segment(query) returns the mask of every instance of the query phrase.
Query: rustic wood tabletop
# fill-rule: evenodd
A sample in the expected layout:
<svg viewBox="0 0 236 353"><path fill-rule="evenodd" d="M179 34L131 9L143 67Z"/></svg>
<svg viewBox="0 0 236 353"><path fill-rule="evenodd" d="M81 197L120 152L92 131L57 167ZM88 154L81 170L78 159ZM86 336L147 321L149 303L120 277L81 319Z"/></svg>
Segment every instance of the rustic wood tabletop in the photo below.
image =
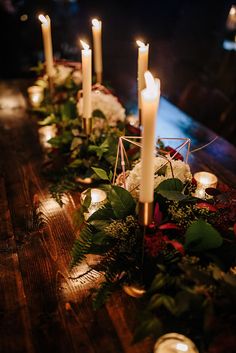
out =
<svg viewBox="0 0 236 353"><path fill-rule="evenodd" d="M0 353L6 353L63 352L94 353L144 353L152 352L153 342L147 340L139 344L132 345L132 336L136 318L136 306L135 301L122 292L115 294L104 308L94 312L88 294L90 288L99 281L99 273L91 269L88 262L71 274L68 269L71 257L71 249L76 236L73 226L72 214L76 204L76 196L67 198L62 209L50 196L47 183L41 175L42 165L42 153L38 139L37 124L28 114L23 92L27 84L22 81L9 81L0 83L0 220ZM190 154L190 163L194 171L207 170L216 174L221 181L236 187L236 148L219 136L213 143L201 150ZM164 99L162 99L158 121L158 135L172 137L189 137L192 141L192 149L199 148L216 138L215 134L195 121ZM40 199L40 209L44 223L44 227L39 227L35 215L35 204Z"/></svg>

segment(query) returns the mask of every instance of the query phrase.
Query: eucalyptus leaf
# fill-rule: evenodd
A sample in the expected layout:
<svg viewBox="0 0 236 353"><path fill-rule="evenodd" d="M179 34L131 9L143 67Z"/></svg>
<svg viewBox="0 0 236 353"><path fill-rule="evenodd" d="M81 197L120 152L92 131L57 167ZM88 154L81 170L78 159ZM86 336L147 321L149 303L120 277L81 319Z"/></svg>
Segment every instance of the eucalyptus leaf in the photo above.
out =
<svg viewBox="0 0 236 353"><path fill-rule="evenodd" d="M185 236L186 241L185 242L185 249L187 250L196 251L200 251L200 252L220 247L223 243L223 239L218 231L210 224L203 220L198 220L193 222L187 230Z"/></svg>

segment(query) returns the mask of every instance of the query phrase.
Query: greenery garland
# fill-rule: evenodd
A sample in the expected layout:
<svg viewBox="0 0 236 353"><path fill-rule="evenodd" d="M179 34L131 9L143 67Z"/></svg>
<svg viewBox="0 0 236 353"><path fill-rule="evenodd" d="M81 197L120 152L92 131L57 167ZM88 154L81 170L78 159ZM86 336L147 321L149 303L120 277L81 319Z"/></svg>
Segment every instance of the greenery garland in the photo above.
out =
<svg viewBox="0 0 236 353"><path fill-rule="evenodd" d="M137 215L137 203L128 191L116 185L104 185L100 186L107 194L107 203L85 220L84 213L88 212L91 200L88 189L86 200L76 214L75 223L80 230L80 237L74 243L72 267L81 263L88 254L101 255L101 260L94 268L104 273L104 280L94 296L93 306L96 310L107 301L111 293L119 288L123 288L130 294L134 288L135 293L144 293L141 299L144 308L140 315L139 324L134 335L134 343L150 335L156 338L167 332L179 332L193 339L198 346L201 352L225 352L225 347L219 345L223 337L228 340L230 353L235 349L229 346L233 341L233 328L236 322L235 302L236 298L235 256L236 250L236 222L235 191L222 192L218 190L207 190L213 197L206 201L192 196L194 182L184 185L179 179L166 179L155 189L155 203L154 222L145 229L139 225Z"/></svg>

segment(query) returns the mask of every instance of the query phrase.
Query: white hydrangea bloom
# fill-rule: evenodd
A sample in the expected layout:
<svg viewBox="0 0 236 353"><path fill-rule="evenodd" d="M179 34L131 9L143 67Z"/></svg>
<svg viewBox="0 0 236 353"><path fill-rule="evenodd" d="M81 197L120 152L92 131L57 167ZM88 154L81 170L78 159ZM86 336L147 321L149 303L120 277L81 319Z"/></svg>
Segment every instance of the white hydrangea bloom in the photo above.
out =
<svg viewBox="0 0 236 353"><path fill-rule="evenodd" d="M155 175L154 188L155 188L163 181L170 178L174 177L180 179L184 183L191 180L192 176L189 165L184 162L180 160L170 160L172 166L173 172L173 176L172 173L170 163L166 163L166 159L159 157L155 157L154 167L155 171L159 171L162 166L166 166L163 169L164 175ZM138 162L130 172L126 180L126 186L127 190L131 192L132 196L135 198L139 198L139 190L141 175L141 162Z"/></svg>
<svg viewBox="0 0 236 353"><path fill-rule="evenodd" d="M73 70L72 68L67 66L61 65L57 65L55 69L54 70L54 76L53 80L55 84L59 86L59 85L63 85L68 77L70 76Z"/></svg>
<svg viewBox="0 0 236 353"><path fill-rule="evenodd" d="M106 118L108 125L114 127L116 126L118 121L124 122L126 116L124 107L123 107L115 96L111 94L107 94L102 92L103 91L96 90L92 92L91 98L92 104L92 111L94 111L98 110L102 112ZM80 98L77 107L79 115L82 115L83 103L83 98Z"/></svg>
<svg viewBox="0 0 236 353"><path fill-rule="evenodd" d="M80 70L74 70L72 74L72 79L76 85L80 85L82 82L82 71Z"/></svg>

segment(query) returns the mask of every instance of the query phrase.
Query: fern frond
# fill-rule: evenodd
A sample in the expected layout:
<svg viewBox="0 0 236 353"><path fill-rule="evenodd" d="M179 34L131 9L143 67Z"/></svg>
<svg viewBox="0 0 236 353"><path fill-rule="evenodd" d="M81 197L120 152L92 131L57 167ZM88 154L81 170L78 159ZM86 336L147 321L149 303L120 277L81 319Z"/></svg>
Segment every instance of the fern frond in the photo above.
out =
<svg viewBox="0 0 236 353"><path fill-rule="evenodd" d="M82 230L80 234L80 238L76 240L74 246L72 250L72 261L70 266L73 267L81 263L84 259L87 254L89 254L90 249L92 242L92 238L93 234L92 232L92 228L88 226L85 226Z"/></svg>

